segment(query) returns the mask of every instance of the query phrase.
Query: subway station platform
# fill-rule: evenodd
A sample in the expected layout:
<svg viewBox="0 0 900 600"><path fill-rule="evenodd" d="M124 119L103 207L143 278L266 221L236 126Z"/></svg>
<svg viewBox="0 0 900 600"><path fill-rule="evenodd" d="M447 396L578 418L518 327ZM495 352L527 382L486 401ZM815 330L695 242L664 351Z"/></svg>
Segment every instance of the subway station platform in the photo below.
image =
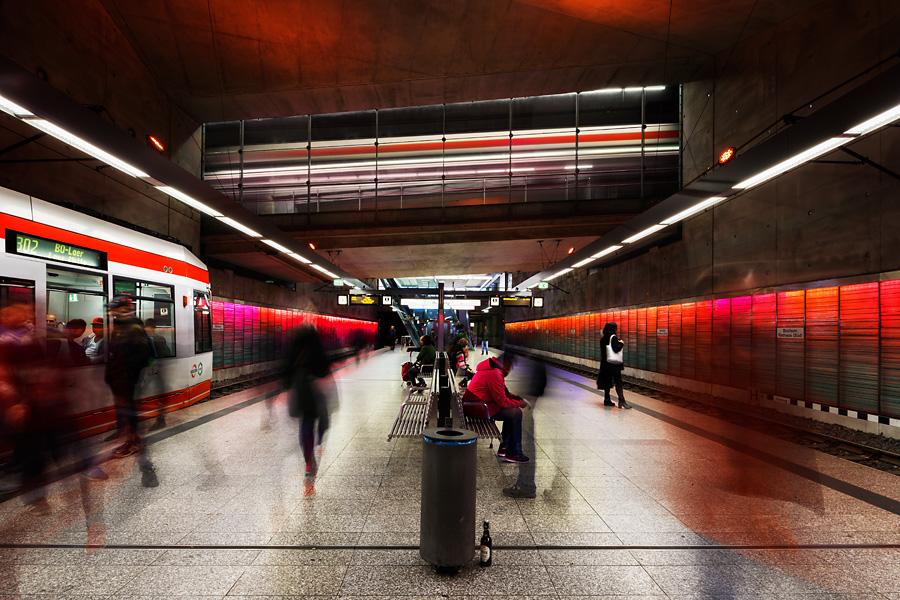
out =
<svg viewBox="0 0 900 600"><path fill-rule="evenodd" d="M606 408L591 379L550 368L546 391L526 420L526 431L534 431L536 499L510 499L500 493L515 481L520 467L498 458L485 440L478 443L476 531L472 531L473 561L453 575L439 573L418 556L421 440L386 438L406 391L398 375L407 353L381 350L356 363L338 364L334 375L339 397L316 477L306 477L296 422L286 416L286 397L274 382L168 414L168 428L147 435L159 486L149 487L135 456L103 463L110 479L93 482L75 474L50 485L47 511L30 510L20 495L0 504L0 598L319 598L487 598L900 599L900 481L898 477L800 447L635 394L628 397L632 410ZM495 552L494 566L480 568L474 555L482 520L490 520ZM511 372L507 384L514 393L523 384L529 364L526 359Z"/></svg>

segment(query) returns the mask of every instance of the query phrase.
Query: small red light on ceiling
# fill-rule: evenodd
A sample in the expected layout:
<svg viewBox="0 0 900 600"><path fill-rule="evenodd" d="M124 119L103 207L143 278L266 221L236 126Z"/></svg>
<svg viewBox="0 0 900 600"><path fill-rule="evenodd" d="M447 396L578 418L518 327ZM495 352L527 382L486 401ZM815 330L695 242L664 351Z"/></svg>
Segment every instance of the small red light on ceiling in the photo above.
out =
<svg viewBox="0 0 900 600"><path fill-rule="evenodd" d="M161 152L166 151L164 146L155 136L149 135L147 137L148 144L152 147Z"/></svg>
<svg viewBox="0 0 900 600"><path fill-rule="evenodd" d="M568 254L572 254L574 251L574 247L570 247L568 251Z"/></svg>
<svg viewBox="0 0 900 600"><path fill-rule="evenodd" d="M315 244L311 242L308 244L311 249L314 250L316 249Z"/></svg>
<svg viewBox="0 0 900 600"><path fill-rule="evenodd" d="M735 153L735 149L732 147L727 149L721 153L718 160L719 164L723 164L729 161L734 157Z"/></svg>

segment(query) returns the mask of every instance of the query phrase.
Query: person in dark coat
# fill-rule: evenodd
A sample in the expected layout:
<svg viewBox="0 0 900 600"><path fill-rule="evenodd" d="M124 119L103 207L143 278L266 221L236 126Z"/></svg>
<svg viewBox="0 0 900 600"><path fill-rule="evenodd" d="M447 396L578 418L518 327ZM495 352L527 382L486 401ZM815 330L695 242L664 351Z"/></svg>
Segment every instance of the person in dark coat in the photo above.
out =
<svg viewBox="0 0 900 600"><path fill-rule="evenodd" d="M628 409L632 408L624 399L622 379L623 364L612 364L607 361L607 347L611 344L614 352L619 352L624 348L624 344L617 335L617 323L608 321L604 327L600 351L601 363L599 375L597 381L597 387L604 390L604 406L615 406L610 397L610 390L614 383L619 402L617 406L621 409Z"/></svg>
<svg viewBox="0 0 900 600"><path fill-rule="evenodd" d="M306 464L306 474L312 476L317 472L317 463L314 450L316 445L316 427L318 423L318 445L321 445L329 424L327 400L319 382L330 374L330 364L316 329L308 324L296 330L285 362L284 383L290 394L288 407L290 416L301 419L299 437Z"/></svg>

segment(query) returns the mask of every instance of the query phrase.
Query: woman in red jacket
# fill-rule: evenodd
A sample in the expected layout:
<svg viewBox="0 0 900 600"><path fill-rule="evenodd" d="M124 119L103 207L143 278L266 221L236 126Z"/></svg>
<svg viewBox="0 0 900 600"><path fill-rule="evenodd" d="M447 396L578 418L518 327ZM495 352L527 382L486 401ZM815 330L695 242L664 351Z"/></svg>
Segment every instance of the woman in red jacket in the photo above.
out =
<svg viewBox="0 0 900 600"><path fill-rule="evenodd" d="M511 394L505 386L505 378L512 365L512 359L507 353L498 358L490 358L477 365L475 374L468 386L463 398L463 402L483 403L487 406L490 417L503 422L502 439L497 455L509 462L520 463L527 463L530 459L522 453L521 443L523 408L529 405L521 397Z"/></svg>

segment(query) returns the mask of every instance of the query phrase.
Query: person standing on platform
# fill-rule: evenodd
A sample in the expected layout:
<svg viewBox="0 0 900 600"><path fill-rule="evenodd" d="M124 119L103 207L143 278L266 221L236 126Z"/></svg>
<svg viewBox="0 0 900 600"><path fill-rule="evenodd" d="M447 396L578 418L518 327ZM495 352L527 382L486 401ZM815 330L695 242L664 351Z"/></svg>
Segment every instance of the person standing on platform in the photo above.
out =
<svg viewBox="0 0 900 600"><path fill-rule="evenodd" d="M392 325L389 332L389 338L391 347L391 351L394 351L395 349L397 338L396 328Z"/></svg>
<svg viewBox="0 0 900 600"><path fill-rule="evenodd" d="M488 354L488 328L486 324L485 324L482 331L481 338L481 354L483 355Z"/></svg>
<svg viewBox="0 0 900 600"><path fill-rule="evenodd" d="M600 350L601 364L596 387L604 390L604 406L617 406L611 401L610 390L614 383L618 399L618 407L623 410L632 408L625 400L623 391L622 372L625 365L611 363L608 359L608 347L611 346L613 352L618 353L623 350L624 344L617 335L617 323L609 322L604 326Z"/></svg>

